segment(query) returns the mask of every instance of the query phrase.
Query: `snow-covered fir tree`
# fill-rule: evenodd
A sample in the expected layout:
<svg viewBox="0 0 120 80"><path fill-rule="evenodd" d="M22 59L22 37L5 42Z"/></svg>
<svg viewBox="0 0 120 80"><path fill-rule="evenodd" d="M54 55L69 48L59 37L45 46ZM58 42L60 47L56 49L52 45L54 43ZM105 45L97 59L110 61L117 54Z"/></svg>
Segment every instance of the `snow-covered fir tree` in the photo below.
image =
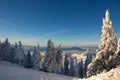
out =
<svg viewBox="0 0 120 80"><path fill-rule="evenodd" d="M52 39L48 40L47 46L47 50L45 56L44 62L43 63L43 67L44 71L49 72L55 72L55 70L53 68L55 64L54 63L55 59L54 61L55 55L54 45L53 42L50 40Z"/></svg>
<svg viewBox="0 0 120 80"><path fill-rule="evenodd" d="M61 54L62 51L59 46L57 51L55 51L55 50L53 42L50 40L52 39L48 40L47 49L45 57L43 64L43 67L44 71L56 73L61 73L58 71L61 71L62 67L61 69L62 65L62 61L61 63L62 59L62 55Z"/></svg>
<svg viewBox="0 0 120 80"><path fill-rule="evenodd" d="M77 53L73 54L70 56L70 71L69 69L70 73L69 71L70 75L71 76L83 78L84 76L84 71L85 73L84 69L84 65L83 58L82 59L80 54L75 54Z"/></svg>
<svg viewBox="0 0 120 80"><path fill-rule="evenodd" d="M14 53L15 51L15 63L19 64L18 63L19 59L18 61L19 57L17 50L18 52L18 46L16 42L15 41L14 51L15 49Z"/></svg>
<svg viewBox="0 0 120 80"><path fill-rule="evenodd" d="M18 61L18 62L20 65L24 65L25 56L24 49L23 49L21 41L19 41L19 44L17 48Z"/></svg>
<svg viewBox="0 0 120 80"><path fill-rule="evenodd" d="M85 67L85 71L84 76L86 76L87 68L90 63L91 63L93 56L93 55L88 52L87 52L86 56Z"/></svg>
<svg viewBox="0 0 120 80"><path fill-rule="evenodd" d="M63 64L62 59L63 61L62 53L61 44L60 44L57 49L56 54L56 69L57 71L55 72L60 73L64 71L62 71L63 69Z"/></svg>
<svg viewBox="0 0 120 80"><path fill-rule="evenodd" d="M12 45L11 47L10 57L10 61L13 63L15 63L15 49Z"/></svg>
<svg viewBox="0 0 120 80"><path fill-rule="evenodd" d="M11 48L11 44L9 42L8 38L6 38L5 42L2 43L2 52L1 50L2 54L2 59L8 61L10 61L10 56Z"/></svg>
<svg viewBox="0 0 120 80"><path fill-rule="evenodd" d="M78 70L79 72L79 67L77 57L75 60L75 64L74 69L75 71L74 76L78 77L79 75Z"/></svg>
<svg viewBox="0 0 120 80"><path fill-rule="evenodd" d="M35 69L35 65L37 64L35 64L36 58L36 46L34 46L32 58L33 64L34 69Z"/></svg>
<svg viewBox="0 0 120 80"><path fill-rule="evenodd" d="M39 43L36 48L36 46L34 47L33 58L34 65L34 69L39 70L42 68L41 65L42 67L41 62L41 56Z"/></svg>
<svg viewBox="0 0 120 80"><path fill-rule="evenodd" d="M82 58L78 65L79 67L78 68L78 72L77 77L82 78L84 77L84 68L83 61Z"/></svg>
<svg viewBox="0 0 120 80"><path fill-rule="evenodd" d="M32 58L31 55L30 50L28 50L27 55L26 57L24 66L27 68L32 68L33 66Z"/></svg>
<svg viewBox="0 0 120 80"><path fill-rule="evenodd" d="M64 74L67 75L69 74L69 58L67 54L68 53L66 53L64 61Z"/></svg>
<svg viewBox="0 0 120 80"><path fill-rule="evenodd" d="M105 20L103 17L103 20L102 33L101 40L99 45L99 49L97 51L96 56L89 65L88 67L87 76L89 77L93 75L95 75L101 72L110 70L112 67L114 62L113 61L114 55L115 57L115 52L117 47L117 43L116 36L113 29L112 25L112 21L110 19L110 14L108 10L106 11Z"/></svg>
<svg viewBox="0 0 120 80"><path fill-rule="evenodd" d="M72 54L70 57L70 76L74 76L78 77L79 65L79 59L76 58L78 58L78 54Z"/></svg>
<svg viewBox="0 0 120 80"><path fill-rule="evenodd" d="M75 76L75 69L74 71L75 67L74 69L75 65L75 60L78 60L76 58L70 57L70 76Z"/></svg>

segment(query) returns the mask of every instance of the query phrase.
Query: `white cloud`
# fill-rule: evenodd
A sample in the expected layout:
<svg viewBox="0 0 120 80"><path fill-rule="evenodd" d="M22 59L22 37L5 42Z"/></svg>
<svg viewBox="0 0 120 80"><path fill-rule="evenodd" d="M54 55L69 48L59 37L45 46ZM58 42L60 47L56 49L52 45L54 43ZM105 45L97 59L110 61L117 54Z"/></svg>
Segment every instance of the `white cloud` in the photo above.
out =
<svg viewBox="0 0 120 80"><path fill-rule="evenodd" d="M0 32L2 35L7 37L8 35L8 37L11 36L15 36L18 35L16 36L22 35L23 37L24 33L21 29L20 31L20 27L17 26L17 25L5 20L1 19L0 18L0 23L5 24L1 26L0 25L1 29Z"/></svg>
<svg viewBox="0 0 120 80"><path fill-rule="evenodd" d="M12 23L2 19L0 19L0 22L3 23L7 24L13 28L16 29L16 25Z"/></svg>

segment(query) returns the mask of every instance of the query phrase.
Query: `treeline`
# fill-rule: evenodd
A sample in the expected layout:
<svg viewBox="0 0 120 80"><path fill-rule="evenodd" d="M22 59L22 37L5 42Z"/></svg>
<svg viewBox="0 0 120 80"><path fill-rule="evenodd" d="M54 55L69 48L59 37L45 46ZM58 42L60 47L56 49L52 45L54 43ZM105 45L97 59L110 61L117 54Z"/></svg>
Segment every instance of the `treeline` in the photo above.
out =
<svg viewBox="0 0 120 80"><path fill-rule="evenodd" d="M6 40L2 42L0 40L0 59L5 61L9 61L9 62L18 64L23 66L27 68L33 68L33 66L36 70L37 69L37 65L35 64L38 64L40 57L40 47L38 43L37 48L35 45L34 47L34 51L32 54L29 48L27 51L23 49L23 46L21 41L17 41L19 42L17 44L16 41L14 45L9 42L8 38L6 38Z"/></svg>
<svg viewBox="0 0 120 80"><path fill-rule="evenodd" d="M20 40L17 44L16 42L15 45L11 45L9 41L8 42L8 38L5 38L7 39L3 42L0 41L0 56L1 60L10 61L12 63L16 63L22 65L24 65L24 60L26 55L25 54L24 50L23 50L21 41Z"/></svg>
<svg viewBox="0 0 120 80"><path fill-rule="evenodd" d="M23 46L21 41L20 40L17 44L15 41L15 45L11 45L11 44L8 39L4 40L6 41L0 42L0 59L2 60L9 61L9 62L18 64L23 66L27 68L32 68L39 71L39 70L41 71L55 73L71 76L74 76L82 78L86 76L87 67L90 62L91 62L93 55L88 53L86 55L86 60L84 63L81 57L81 59L77 59L78 57L80 58L79 54L75 54L77 55L74 57L68 53L67 52L64 56L62 53L61 44L60 45L59 44L57 50L54 46L54 43L50 40L48 40L46 52L43 56L43 54L41 54L39 43L36 47L35 45L33 51L29 50L31 49L25 50L24 51Z"/></svg>

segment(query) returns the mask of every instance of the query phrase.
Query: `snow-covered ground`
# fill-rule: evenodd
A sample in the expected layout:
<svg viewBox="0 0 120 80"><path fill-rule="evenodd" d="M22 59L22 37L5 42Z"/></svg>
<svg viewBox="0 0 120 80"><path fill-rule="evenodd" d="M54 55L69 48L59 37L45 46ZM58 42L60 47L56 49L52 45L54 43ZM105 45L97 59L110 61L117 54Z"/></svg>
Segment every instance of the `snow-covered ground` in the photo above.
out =
<svg viewBox="0 0 120 80"><path fill-rule="evenodd" d="M29 69L24 68L21 66L14 64L8 63L10 62L0 61L0 80L74 80L74 78L67 76L55 74L42 72L41 71L37 71Z"/></svg>
<svg viewBox="0 0 120 80"><path fill-rule="evenodd" d="M113 69L108 72L104 73L106 72L104 72L95 76L93 76L89 78L80 79L74 78L67 76L55 74L42 72L40 71L36 71L31 69L27 69L23 67L16 64L11 64L10 62L0 61L0 80L120 80L120 67Z"/></svg>
<svg viewBox="0 0 120 80"><path fill-rule="evenodd" d="M100 74L93 76L89 78L88 78L84 79L86 78L82 79L78 79L81 80L120 80L120 67L113 69L108 72L104 72Z"/></svg>

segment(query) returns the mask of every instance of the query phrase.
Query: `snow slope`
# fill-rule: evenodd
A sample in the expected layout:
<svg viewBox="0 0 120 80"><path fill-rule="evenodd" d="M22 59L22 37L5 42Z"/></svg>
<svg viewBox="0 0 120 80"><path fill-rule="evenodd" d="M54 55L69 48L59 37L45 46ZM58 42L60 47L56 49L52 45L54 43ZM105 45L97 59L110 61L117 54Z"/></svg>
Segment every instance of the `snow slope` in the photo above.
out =
<svg viewBox="0 0 120 80"><path fill-rule="evenodd" d="M8 62L2 61L0 61L0 80L73 80L73 78L71 77L61 75L49 73L41 72L42 71L37 71L29 69L26 69L18 65L12 64Z"/></svg>
<svg viewBox="0 0 120 80"><path fill-rule="evenodd" d="M80 79L74 78L67 76L55 74L42 72L40 71L36 71L31 69L27 69L23 67L16 64L11 64L10 62L0 61L0 80L120 80L120 67L113 69L108 72L104 73L106 72L104 72L95 76L93 76L89 78Z"/></svg>

